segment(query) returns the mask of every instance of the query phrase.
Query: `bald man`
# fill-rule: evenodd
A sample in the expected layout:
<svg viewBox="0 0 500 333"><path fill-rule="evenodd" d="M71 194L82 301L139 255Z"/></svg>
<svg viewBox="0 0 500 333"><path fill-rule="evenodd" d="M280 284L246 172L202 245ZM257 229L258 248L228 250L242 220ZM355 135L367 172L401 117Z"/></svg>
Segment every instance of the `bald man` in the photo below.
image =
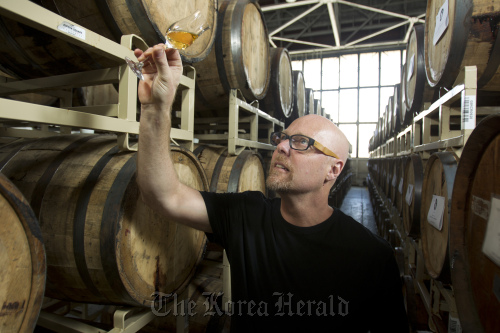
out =
<svg viewBox="0 0 500 333"><path fill-rule="evenodd" d="M348 156L348 141L342 132L326 118L316 115L309 115L296 119L285 131L271 134L271 141L275 146L266 186L278 193L280 198L268 199L260 192L230 193L200 192L182 184L177 178L170 156L171 107L182 70L182 65L178 51L169 49L165 51L162 44L144 51L136 50L135 55L141 60L152 57L143 70L145 78L139 85L139 98L141 102L141 113L137 179L143 200L159 212L173 220L211 234L215 242L225 248L231 267L232 298L230 315L232 332L409 332L401 289L401 280L391 247L382 239L336 208L328 205L328 194L344 166ZM223 311L224 307L219 305L211 314Z"/></svg>

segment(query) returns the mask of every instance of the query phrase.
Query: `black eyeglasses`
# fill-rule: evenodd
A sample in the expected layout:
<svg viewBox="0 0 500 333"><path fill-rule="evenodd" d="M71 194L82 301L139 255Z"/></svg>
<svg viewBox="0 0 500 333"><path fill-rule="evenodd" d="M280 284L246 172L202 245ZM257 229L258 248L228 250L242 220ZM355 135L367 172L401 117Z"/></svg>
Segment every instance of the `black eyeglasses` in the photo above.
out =
<svg viewBox="0 0 500 333"><path fill-rule="evenodd" d="M290 148L295 150L302 151L306 151L309 147L313 146L324 154L335 158L339 159L338 155L333 152L323 145L317 141L309 137L302 135L298 134L290 136L283 132L273 132L270 137L272 145L278 146L282 141L289 140Z"/></svg>

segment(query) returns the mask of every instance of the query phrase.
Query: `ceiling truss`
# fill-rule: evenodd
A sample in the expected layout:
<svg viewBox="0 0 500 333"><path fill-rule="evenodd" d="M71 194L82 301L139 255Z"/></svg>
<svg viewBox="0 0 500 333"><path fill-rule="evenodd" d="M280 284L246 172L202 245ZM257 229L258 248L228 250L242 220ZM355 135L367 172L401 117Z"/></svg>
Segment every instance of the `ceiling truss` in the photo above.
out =
<svg viewBox="0 0 500 333"><path fill-rule="evenodd" d="M264 14L269 30L269 43L275 48L279 42L285 42L294 49L289 51L291 55L300 54L342 51L354 51L358 49L406 46L411 31L414 24L425 23L425 1L415 10L410 14L383 9L395 4L396 0L385 0L371 6L346 0L304 0L290 3L262 4L261 8ZM348 7L356 11L356 15L360 16L357 22L351 23L351 27L346 27L345 21L340 20ZM381 36L397 28L404 29L404 36L397 40L384 40ZM323 35L322 40L325 40L325 33L329 34L325 42L316 42L314 36L316 32L316 36ZM311 32L313 27L322 27L321 31ZM316 17L308 21L305 20L306 16L312 17L315 13ZM304 38L309 30L309 38ZM326 18L324 13L328 13L328 21ZM341 32L345 37L341 41ZM287 33L294 26L294 31ZM403 5L406 10L406 5L403 0ZM362 31L365 35L359 36Z"/></svg>

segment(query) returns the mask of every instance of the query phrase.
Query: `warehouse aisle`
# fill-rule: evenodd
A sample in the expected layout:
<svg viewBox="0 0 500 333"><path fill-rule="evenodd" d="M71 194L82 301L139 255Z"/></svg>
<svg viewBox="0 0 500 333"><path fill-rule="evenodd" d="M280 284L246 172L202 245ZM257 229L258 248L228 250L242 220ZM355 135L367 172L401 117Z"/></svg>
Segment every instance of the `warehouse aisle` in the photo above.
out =
<svg viewBox="0 0 500 333"><path fill-rule="evenodd" d="M352 217L366 227L372 232L377 234L378 232L368 190L367 187L358 187L352 186L346 195L340 208L344 213Z"/></svg>

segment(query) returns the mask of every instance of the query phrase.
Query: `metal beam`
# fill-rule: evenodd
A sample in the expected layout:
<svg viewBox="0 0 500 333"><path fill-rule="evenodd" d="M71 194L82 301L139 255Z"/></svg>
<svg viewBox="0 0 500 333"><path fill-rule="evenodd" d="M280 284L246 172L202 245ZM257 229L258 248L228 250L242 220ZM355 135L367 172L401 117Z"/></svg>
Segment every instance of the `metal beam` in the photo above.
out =
<svg viewBox="0 0 500 333"><path fill-rule="evenodd" d="M401 41L395 41L391 42L386 42L369 44L353 45L348 47L344 46L336 47L338 46L333 46L322 48L310 49L294 51L289 51L290 55L299 55L313 53L320 53L335 52L333 53L340 52L345 53L352 52L356 52L360 50L376 50L384 48L389 48L404 47L406 44Z"/></svg>
<svg viewBox="0 0 500 333"><path fill-rule="evenodd" d="M333 7L331 3L328 3L327 6L331 23L334 37L335 43L336 46L340 46L340 39L339 35L337 22L334 10L333 11Z"/></svg>
<svg viewBox="0 0 500 333"><path fill-rule="evenodd" d="M358 4L343 0L334 0L336 1L341 4L342 4L371 11L387 15L404 19L410 19L410 16L402 14L392 12L385 10L359 4Z"/></svg>
<svg viewBox="0 0 500 333"><path fill-rule="evenodd" d="M321 2L318 0L309 0L307 1L300 1L293 3L281 4L265 6L261 7L261 11L266 12L276 10L284 9L302 6L306 5L315 4Z"/></svg>
<svg viewBox="0 0 500 333"><path fill-rule="evenodd" d="M399 23L387 28L380 31L367 36L361 38L357 40L350 43L345 44L345 46L350 46L371 38L372 38L399 27L403 25L405 25L409 23L409 21L406 21Z"/></svg>
<svg viewBox="0 0 500 333"><path fill-rule="evenodd" d="M319 3L317 4L300 15L299 15L285 24L275 30L268 35L271 36L271 37L277 33L281 31L295 22L301 19L306 16L313 11L322 6L322 3Z"/></svg>

